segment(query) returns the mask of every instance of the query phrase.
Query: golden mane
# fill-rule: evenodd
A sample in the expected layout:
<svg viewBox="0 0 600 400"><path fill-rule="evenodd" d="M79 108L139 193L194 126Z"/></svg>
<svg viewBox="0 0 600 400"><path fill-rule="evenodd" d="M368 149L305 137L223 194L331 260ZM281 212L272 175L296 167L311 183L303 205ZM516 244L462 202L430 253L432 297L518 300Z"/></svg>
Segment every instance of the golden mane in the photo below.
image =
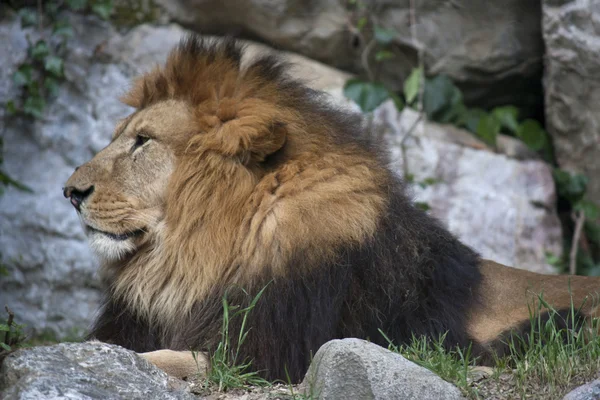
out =
<svg viewBox="0 0 600 400"><path fill-rule="evenodd" d="M387 202L379 187L388 179L388 171L378 164L371 153L351 142L343 143L336 139L335 128L310 101L316 94L284 75L284 64L272 56L259 58L242 67L242 49L230 40L214 43L204 43L196 38L188 38L171 53L163 69L157 68L136 80L131 90L122 98L125 103L142 110L164 101L178 100L194 108L195 133L177 152L177 166L169 185L164 224L147 249L141 249L117 269L121 272L112 284L113 292L150 321L168 323L188 316L195 303L204 299L215 286L237 285L248 288L259 281L265 283L274 277L303 273L303 270L287 270L289 261L300 252L306 255L303 267L309 270L333 258L340 245L359 244L374 234L379 216ZM285 164L274 169L275 162Z"/></svg>

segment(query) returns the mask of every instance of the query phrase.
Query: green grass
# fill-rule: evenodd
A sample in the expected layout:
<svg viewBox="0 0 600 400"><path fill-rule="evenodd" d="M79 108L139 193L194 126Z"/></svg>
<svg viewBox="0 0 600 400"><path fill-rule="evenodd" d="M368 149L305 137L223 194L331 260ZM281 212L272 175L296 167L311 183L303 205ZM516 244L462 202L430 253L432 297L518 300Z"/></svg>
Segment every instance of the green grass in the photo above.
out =
<svg viewBox="0 0 600 400"><path fill-rule="evenodd" d="M246 340L249 332L247 328L248 316L264 292L268 285L267 285L253 298L249 306L243 308L229 304L226 294L222 299L223 309L223 322L221 332L221 340L215 350L210 353L210 367L207 374L206 381L206 385L214 387L219 391L227 391L233 389L237 389L246 388L252 386L269 386L272 384L261 377L257 371L250 371L252 360L240 359L240 349ZM236 333L230 332L230 322L237 318L242 318L240 331ZM237 339L234 347L232 344L232 335L237 335Z"/></svg>
<svg viewBox="0 0 600 400"><path fill-rule="evenodd" d="M486 398L490 393L511 392L506 398L538 398L543 392L544 398L560 398L573 387L597 378L600 367L600 339L598 321L594 320L585 325L577 322L575 317L579 308L572 304L567 316L561 315L545 301L541 293L530 308L531 329L524 335L510 334L505 341L509 349L504 357L494 357L493 367L494 373L484 381L474 385L471 379L473 368L478 364L478 360L472 357L470 350L448 350L443 346L444 336L437 340L413 337L408 345L397 346L390 342L389 349L430 370L460 388L464 394L473 399ZM542 318L543 311L548 311L548 318Z"/></svg>

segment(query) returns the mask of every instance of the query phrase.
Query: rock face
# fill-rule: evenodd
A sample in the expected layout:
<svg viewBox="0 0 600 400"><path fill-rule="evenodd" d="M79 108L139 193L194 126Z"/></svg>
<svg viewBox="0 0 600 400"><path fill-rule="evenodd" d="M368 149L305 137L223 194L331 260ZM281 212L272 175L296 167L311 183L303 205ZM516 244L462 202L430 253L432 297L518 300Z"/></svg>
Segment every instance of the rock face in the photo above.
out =
<svg viewBox="0 0 600 400"><path fill-rule="evenodd" d="M463 399L459 389L437 376L432 372L409 361L400 355L363 340L357 339L332 340L323 345L316 354L301 386L304 393L312 399L326 400L341 399L382 400L436 399L445 400Z"/></svg>
<svg viewBox="0 0 600 400"><path fill-rule="evenodd" d="M379 64L371 59L372 69L387 86L398 88L416 63L417 47L423 47L425 64L430 74L447 74L463 88L466 100L479 106L513 104L524 106L540 107L543 46L540 23L541 15L540 3L536 1L508 0L500 2L484 2L477 0L455 0L441 3L437 0L424 0L416 2L415 15L418 45L411 40L411 24L409 1L391 2L360 0L355 2L361 11L351 11L346 0L311 1L297 0L157 0L159 4L177 21L205 33L232 33L263 40L280 48L300 53L334 66L356 72L362 71L361 55L371 37L372 27L368 23L359 36L356 26L361 17L368 16L380 26L398 32L387 47L394 53L395 57Z"/></svg>
<svg viewBox="0 0 600 400"><path fill-rule="evenodd" d="M514 157L487 151L485 145L466 131L429 122L417 122L419 114L407 108L400 114L390 100L374 111L374 124L388 141L393 167L400 175L411 174L416 183L412 187L416 200L430 208L430 213L441 221L465 243L478 251L482 256L507 265L543 273L553 273L555 269L546 263L546 253L561 254L561 224L553 210L556 199L554 184L550 168L542 161L528 158L528 152L520 142L512 142L510 138L502 138L503 150ZM412 127L412 134L404 140L405 153L400 145Z"/></svg>
<svg viewBox="0 0 600 400"><path fill-rule="evenodd" d="M600 380L596 380L592 382L577 388L567 394L562 400L595 400L600 399Z"/></svg>
<svg viewBox="0 0 600 400"><path fill-rule="evenodd" d="M547 51L545 85L546 125L549 132L553 137L559 165L564 168L583 173L589 177L588 195L596 202L600 204L600 79L600 41L598 24L600 20L600 3L590 0L561 1L551 0L543 0L543 33Z"/></svg>
<svg viewBox="0 0 600 400"><path fill-rule="evenodd" d="M62 196L61 189L74 167L86 161L109 142L115 122L132 110L116 100L126 89L131 77L165 60L168 52L186 31L175 25L163 26L142 25L123 35L93 18L72 17L75 36L69 42L70 52L65 65L66 82L61 85L58 98L50 104L44 118L33 123L6 117L4 108L0 106L0 134L4 140L4 169L10 175L33 189L33 195L10 188L0 199L0 248L11 275L0 278L0 305L8 304L16 314L18 322L40 331L49 328L64 336L87 327L98 305L101 288L95 275L96 263L89 250L75 212ZM423 188L415 186L417 198L430 204L432 212L464 240L485 256L508 264L539 271L550 271L544 260L544 250L560 253L560 227L552 207L554 194L548 168L514 148L510 157L489 152L479 141L472 149L472 137L467 134L462 142L443 139L454 128L428 124L415 130L415 138L406 141L410 171L417 181L434 178L440 182ZM19 23L7 17L0 24L0 103L15 96L10 79L27 47L25 35L34 33L20 28ZM296 65L292 71L314 88L327 90L336 104L349 104L342 97L342 88L349 75L301 56L285 54ZM374 125L390 143L395 168L402 173L398 144L410 121L410 113L399 115L390 104L384 104L373 116ZM263 51L265 46L250 46L250 52Z"/></svg>
<svg viewBox="0 0 600 400"><path fill-rule="evenodd" d="M17 351L6 358L0 370L0 393L3 400L37 400L66 398L76 399L189 400L197 398L186 391L188 386L183 382L170 378L163 372L133 352L117 346L96 342L66 343Z"/></svg>

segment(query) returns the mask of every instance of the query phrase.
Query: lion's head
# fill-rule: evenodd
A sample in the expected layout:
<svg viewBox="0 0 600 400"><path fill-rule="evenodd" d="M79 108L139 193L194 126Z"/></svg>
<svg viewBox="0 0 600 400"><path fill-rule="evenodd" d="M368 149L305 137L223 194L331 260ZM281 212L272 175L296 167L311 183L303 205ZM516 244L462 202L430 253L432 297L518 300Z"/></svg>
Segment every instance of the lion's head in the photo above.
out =
<svg viewBox="0 0 600 400"><path fill-rule="evenodd" d="M164 68L157 68L137 79L122 100L137 110L119 123L110 144L87 163L78 168L68 180L64 192L80 214L92 247L103 261L103 270L110 279L113 291L148 316L177 314L187 310L218 282L243 283L301 272L286 270L289 259L304 253L306 269L332 258L340 245L359 244L375 232L378 217L386 204L385 187L389 174L373 150L359 144L361 139L347 134L361 128L360 120L332 109L318 99L321 95L292 80L286 75L283 64L270 55L242 61L242 49L232 41L206 43L196 38L189 38L172 52Z"/></svg>

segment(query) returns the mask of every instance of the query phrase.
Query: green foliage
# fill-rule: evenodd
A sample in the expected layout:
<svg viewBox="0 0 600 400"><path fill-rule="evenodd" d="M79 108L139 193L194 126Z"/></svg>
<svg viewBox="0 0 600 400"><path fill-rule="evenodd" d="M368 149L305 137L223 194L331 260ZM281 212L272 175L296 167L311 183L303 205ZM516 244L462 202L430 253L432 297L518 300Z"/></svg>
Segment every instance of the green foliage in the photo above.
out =
<svg viewBox="0 0 600 400"><path fill-rule="evenodd" d="M358 104L362 111L366 113L371 112L391 96L390 92L380 83L376 83L364 81L357 79L352 79L347 82L344 88L344 95Z"/></svg>
<svg viewBox="0 0 600 400"><path fill-rule="evenodd" d="M414 104L417 99L419 93L419 89L422 85L424 72L422 68L414 68L409 76L405 81L403 87L406 104L410 105Z"/></svg>
<svg viewBox="0 0 600 400"><path fill-rule="evenodd" d="M461 91L447 76L441 75L426 78L422 68L414 68L404 82L402 95L391 92L383 84L354 79L348 82L344 92L346 96L356 102L364 112L370 112L386 100L392 98L400 111L406 105L423 111L429 120L441 123L452 124L466 129L492 148L496 148L498 135L502 134L512 136L519 139L530 149L551 165L555 164L554 152L550 138L540 122L532 119L520 119L519 111L515 106L509 105L497 107L489 111L478 108L469 108L464 103ZM554 176L559 196L559 204L566 203L568 209L561 211L569 215L572 210L585 212L584 237L583 242L589 244L579 249L577 260L577 273L585 274L600 275L600 209L598 205L584 199L589 178L580 174L571 174L556 168ZM573 224L568 218L563 218L565 237L565 256L559 260L554 260L553 264L565 270L568 262L565 258L573 244L571 239ZM379 44L384 46L393 40L394 32L375 27L375 37ZM405 171L405 179L411 183L409 171ZM423 203L417 206L428 211L429 206Z"/></svg>
<svg viewBox="0 0 600 400"><path fill-rule="evenodd" d="M598 333L598 319L589 319L587 327L577 318L577 314L584 304L573 304L572 299L568 314L564 317L545 301L543 293L538 295L536 301L530 307L530 330L523 336L512 334L507 340L509 351L508 355L502 359L497 359L496 364L509 367L516 381L518 390L524 393L530 380L534 380L547 387L557 390L568 387L571 381L579 375L589 378L595 375L600 367L600 337ZM598 298L586 300L593 306L597 306ZM548 318L541 318L546 311Z"/></svg>
<svg viewBox="0 0 600 400"><path fill-rule="evenodd" d="M215 385L219 391L226 391L231 389L248 387L249 385L260 386L267 386L271 384L259 376L257 372L248 371L251 365L252 360L239 360L241 346L243 346L249 332L247 328L248 316L257 303L268 286L267 284L252 300L249 306L242 308L236 305L229 304L226 294L222 299L223 309L223 322L221 332L221 340L215 350L211 352L210 361L210 368L207 375L207 385ZM236 338L235 345L232 345L232 335L237 334L230 331L230 323L237 318L242 318L241 326Z"/></svg>
<svg viewBox="0 0 600 400"><path fill-rule="evenodd" d="M60 82L64 79L64 60L66 53L66 42L73 34L73 30L68 21L64 16L65 11L93 13L104 19L108 19L113 11L113 0L57 0L43 2L43 7L41 11L25 6L25 2L13 2L13 6L18 9L17 13L19 17L23 28L36 27L39 31L41 38L34 41L28 37L28 46L27 57L17 69L12 78L14 84L19 90L20 94L14 99L9 100L4 106L9 115L20 115L34 119L42 119L48 102L58 94ZM41 26L42 21L46 26Z"/></svg>
<svg viewBox="0 0 600 400"><path fill-rule="evenodd" d="M565 248L569 249L573 246L579 246L576 261L577 265L576 269L578 274L600 276L600 209L599 205L585 198L589 180L587 176L556 168L553 173L556 189L560 199L567 204L566 211L567 215L572 211L583 212L585 218L585 222L583 226L583 237L579 243L572 243L570 230L565 238ZM566 272L568 263L566 257L569 251L565 251L563 258L557 265ZM582 240L587 245L582 247Z"/></svg>
<svg viewBox="0 0 600 400"><path fill-rule="evenodd" d="M471 393L468 381L470 370L475 364L475 360L471 354L471 348L464 350L457 347L449 351L444 344L447 333L436 339L432 339L422 336L413 336L408 344L398 346L391 341L382 330L379 331L388 343L388 349L392 351L400 354L409 360L421 366L430 370L443 379L454 384L466 393Z"/></svg>
<svg viewBox="0 0 600 400"><path fill-rule="evenodd" d="M561 397L572 384L593 379L600 368L600 341L598 319L588 320L589 325L585 326L575 317L583 304L571 304L566 316L560 314L544 300L543 294L539 294L529 308L530 330L522 335L515 332L508 335L505 342L508 348L506 356L493 358L493 375L489 380L498 380L501 375L508 375L516 389L516 398L532 398L538 396L537 390L542 387L549 392L544 394ZM478 359L473 357L470 348L464 350L459 348L449 349L444 345L445 334L438 339L430 339L423 337L413 337L408 344L397 346L380 329L380 332L389 344L389 349L430 370L445 380L456 385L470 398L475 399L481 398L476 387L471 383L472 368L478 364ZM595 305L598 299L587 299ZM542 318L546 313L549 318Z"/></svg>
<svg viewBox="0 0 600 400"><path fill-rule="evenodd" d="M14 314L6 307L4 307L9 317L0 324L0 362L10 352L14 350L20 345L24 338L23 331L23 326L15 323L14 320Z"/></svg>

